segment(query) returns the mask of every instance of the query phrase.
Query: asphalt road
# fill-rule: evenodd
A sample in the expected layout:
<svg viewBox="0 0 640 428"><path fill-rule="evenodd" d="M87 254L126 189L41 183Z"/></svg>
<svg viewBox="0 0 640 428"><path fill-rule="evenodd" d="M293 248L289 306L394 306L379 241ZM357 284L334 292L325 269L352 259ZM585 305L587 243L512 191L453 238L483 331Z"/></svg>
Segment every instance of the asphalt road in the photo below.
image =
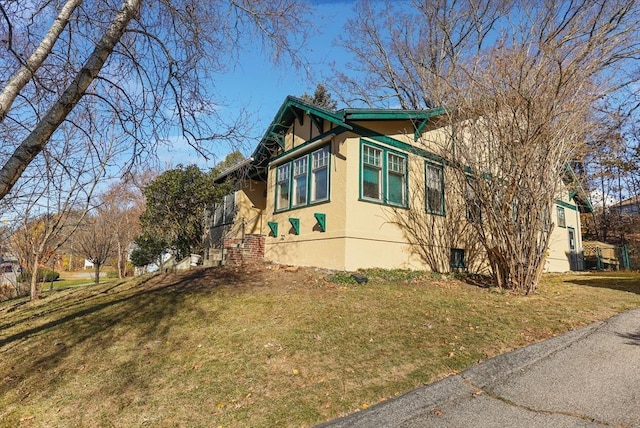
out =
<svg viewBox="0 0 640 428"><path fill-rule="evenodd" d="M395 399L379 404L368 409L322 425L326 428L361 427L472 427L476 428L491 427L640 427L640 308L539 343L497 357L470 368L457 375L415 390Z"/></svg>

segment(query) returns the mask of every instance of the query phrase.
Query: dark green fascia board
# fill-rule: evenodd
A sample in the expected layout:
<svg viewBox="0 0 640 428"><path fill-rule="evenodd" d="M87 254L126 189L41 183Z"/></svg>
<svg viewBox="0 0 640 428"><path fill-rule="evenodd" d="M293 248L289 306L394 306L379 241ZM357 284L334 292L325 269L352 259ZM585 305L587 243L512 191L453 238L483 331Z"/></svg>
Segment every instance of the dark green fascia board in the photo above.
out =
<svg viewBox="0 0 640 428"><path fill-rule="evenodd" d="M434 108L426 110L413 110L391 109L344 109L336 112L341 115L345 121L364 120L428 120L434 117L446 113L446 108Z"/></svg>
<svg viewBox="0 0 640 428"><path fill-rule="evenodd" d="M264 146L268 146L271 139L277 141L280 147L284 148L284 143L281 132L287 129L293 122L295 118L300 119L299 112L302 111L313 117L320 118L348 130L352 130L352 127L344 122L341 115L305 102L293 96L287 96L259 143L252 155L255 159L261 159L261 153L264 149ZM320 126L316 121L316 126Z"/></svg>
<svg viewBox="0 0 640 428"><path fill-rule="evenodd" d="M578 210L577 206L569 204L569 203L560 200L556 200L555 203L559 206L576 211Z"/></svg>
<svg viewBox="0 0 640 428"><path fill-rule="evenodd" d="M353 128L353 132L363 137L371 139L378 142L401 150L409 153L414 154L444 165L448 164L447 160L440 156L426 150L418 148L388 136L361 126L360 125L352 124Z"/></svg>
<svg viewBox="0 0 640 428"><path fill-rule="evenodd" d="M565 162L565 169L571 180L574 186L576 186L575 190L571 192L574 194L570 197L581 207L584 207L586 213L593 213L594 211L593 207L589 198L582 186L569 162Z"/></svg>

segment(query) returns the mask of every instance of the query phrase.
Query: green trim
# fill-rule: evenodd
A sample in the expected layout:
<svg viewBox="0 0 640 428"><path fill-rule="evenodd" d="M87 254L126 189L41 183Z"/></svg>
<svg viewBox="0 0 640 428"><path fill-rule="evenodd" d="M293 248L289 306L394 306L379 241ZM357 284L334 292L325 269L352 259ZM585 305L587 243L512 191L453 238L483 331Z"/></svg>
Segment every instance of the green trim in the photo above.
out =
<svg viewBox="0 0 640 428"><path fill-rule="evenodd" d="M556 200L555 203L560 206L566 208L576 211L578 210L577 206L569 204L569 203L560 200Z"/></svg>
<svg viewBox="0 0 640 428"><path fill-rule="evenodd" d="M332 159L331 144L327 143L296 157L293 157L287 161L279 165L273 167L274 180L275 182L274 213L279 213L302 208L309 206L321 204L330 201L331 183L331 169ZM328 150L327 175L327 197L313 201L311 192L313 172L313 154L324 149ZM302 204L294 205L293 197L294 175L294 162L304 157L308 158L307 159L306 188L306 203ZM277 208L278 196L278 169L289 164L289 185L288 183L289 199L287 207ZM296 148L297 149L309 145L306 143ZM287 152L291 154L294 150ZM319 140L316 137L315 141Z"/></svg>
<svg viewBox="0 0 640 428"><path fill-rule="evenodd" d="M353 124L353 131L363 137L368 138L377 142L390 146L408 153L417 155L429 160L446 165L449 163L442 157L426 150L415 147L411 145L387 136L376 131L357 125Z"/></svg>
<svg viewBox="0 0 640 428"><path fill-rule="evenodd" d="M325 232L326 230L326 214L322 213L314 213L314 216L318 224L320 232Z"/></svg>
<svg viewBox="0 0 640 428"><path fill-rule="evenodd" d="M408 196L409 192L409 169L408 154L393 150L360 138L360 144L359 167L359 200L366 202L376 203L388 206L403 208L409 208ZM364 168L363 149L365 145L381 151L381 166L382 174L380 186L381 186L381 199L368 198L363 196L363 172ZM388 154L390 153L404 159L404 200L402 204L394 203L388 201L388 174Z"/></svg>
<svg viewBox="0 0 640 428"><path fill-rule="evenodd" d="M304 111L299 111L299 110L295 108L291 108L291 113L293 114L300 124L302 127L304 124Z"/></svg>
<svg viewBox="0 0 640 428"><path fill-rule="evenodd" d="M270 230L273 237L278 237L278 223L276 222L267 222L267 224Z"/></svg>
<svg viewBox="0 0 640 428"><path fill-rule="evenodd" d="M424 170L425 192L425 208L426 212L430 214L442 216L446 216L445 186L444 175L444 169L443 165L432 163L434 162L424 161ZM427 183L427 166L437 167L440 171L441 190L442 200L442 206L440 211L436 211L430 210L427 204L428 200Z"/></svg>
<svg viewBox="0 0 640 428"><path fill-rule="evenodd" d="M314 138L309 140L302 144L291 149L276 156L271 158L269 164L275 164L281 158L294 155L298 152L305 152L307 147L326 137L333 134L337 135L347 131L346 129L338 127L319 135ZM331 143L327 142L327 146Z"/></svg>
<svg viewBox="0 0 640 428"><path fill-rule="evenodd" d="M322 118L319 118L314 115L310 114L309 115L309 116L316 127L319 133L323 133L323 124L324 122ZM312 133L311 128L310 130L310 136Z"/></svg>
<svg viewBox="0 0 640 428"><path fill-rule="evenodd" d="M414 132L414 141L418 141L424 129L429 121L429 119L424 119L419 121L418 120L416 128Z"/></svg>
<svg viewBox="0 0 640 428"><path fill-rule="evenodd" d="M585 191L580 182L569 162L565 162L565 169L574 185L576 188L573 192L572 190L573 195L570 194L570 199L574 200L578 204L586 209L586 213L594 213L594 209L592 205L588 195Z"/></svg>
<svg viewBox="0 0 640 428"><path fill-rule="evenodd" d="M446 113L446 109L442 108L434 108L426 110L383 109L372 109L367 108L363 109L344 109L338 112L341 114L345 121L350 120L420 120L428 120L432 118Z"/></svg>
<svg viewBox="0 0 640 428"><path fill-rule="evenodd" d="M294 230L294 234L297 235L301 234L300 233L300 220L297 218L290 218L288 219L291 225Z"/></svg>

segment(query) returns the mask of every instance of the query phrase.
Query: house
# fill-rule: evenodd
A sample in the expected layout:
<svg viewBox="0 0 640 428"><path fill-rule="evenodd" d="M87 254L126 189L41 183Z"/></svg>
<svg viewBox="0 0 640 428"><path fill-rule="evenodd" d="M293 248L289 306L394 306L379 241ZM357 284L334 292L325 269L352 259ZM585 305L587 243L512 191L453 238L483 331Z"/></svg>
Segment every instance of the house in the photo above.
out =
<svg viewBox="0 0 640 428"><path fill-rule="evenodd" d="M345 109L334 112L306 103L295 97L287 97L251 157L241 164L222 173L217 180L239 177L237 190L213 208L208 236L210 249L204 258L210 261L262 259L278 263L352 271L363 267L446 270L464 268L475 269L483 265L481 251L468 234L470 213L456 205L445 160L415 144L419 137L428 134L430 139L445 138L443 127L437 120L444 110ZM579 211L585 209L576 192L568 190L559 196L553 208L554 227L546 264L547 271L565 271L578 268L577 254L582 250Z"/></svg>
<svg viewBox="0 0 640 428"><path fill-rule="evenodd" d="M616 204L611 207L611 211L619 214L626 215L640 215L640 195L636 195L626 199Z"/></svg>

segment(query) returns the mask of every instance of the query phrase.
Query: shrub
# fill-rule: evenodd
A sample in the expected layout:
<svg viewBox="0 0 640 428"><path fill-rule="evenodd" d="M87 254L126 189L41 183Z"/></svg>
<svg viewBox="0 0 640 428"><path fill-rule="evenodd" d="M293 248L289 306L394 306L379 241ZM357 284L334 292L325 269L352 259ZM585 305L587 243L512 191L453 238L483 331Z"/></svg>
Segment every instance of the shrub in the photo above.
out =
<svg viewBox="0 0 640 428"><path fill-rule="evenodd" d="M59 273L47 268L42 267L37 269L37 282L50 282L55 281L59 279L60 275ZM23 270L21 274L18 277L18 281L23 282L31 282L31 272L27 270Z"/></svg>

